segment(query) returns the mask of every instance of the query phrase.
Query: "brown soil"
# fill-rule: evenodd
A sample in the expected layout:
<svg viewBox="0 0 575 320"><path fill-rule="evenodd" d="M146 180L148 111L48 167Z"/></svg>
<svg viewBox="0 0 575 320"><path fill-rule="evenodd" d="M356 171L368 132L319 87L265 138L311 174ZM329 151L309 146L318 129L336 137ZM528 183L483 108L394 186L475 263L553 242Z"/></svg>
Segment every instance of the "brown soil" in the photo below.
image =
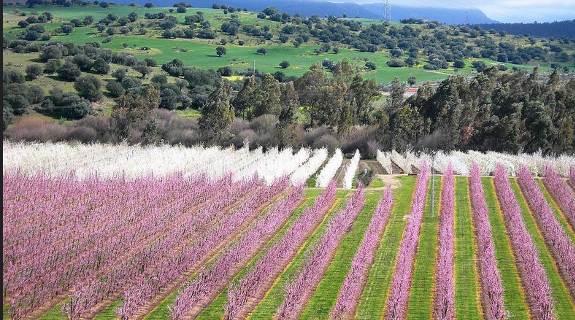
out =
<svg viewBox="0 0 575 320"><path fill-rule="evenodd" d="M385 183L386 187L387 185L391 185L391 188L394 189L400 188L402 186L401 182L397 177L397 175L376 175Z"/></svg>
<svg viewBox="0 0 575 320"><path fill-rule="evenodd" d="M392 165L392 173L390 174L404 174L403 170L392 161L391 163Z"/></svg>
<svg viewBox="0 0 575 320"><path fill-rule="evenodd" d="M342 163L338 170L337 170L335 175L334 178L336 181L336 187L341 188L343 185L343 181L345 174L346 168L347 170L347 165L350 161L350 159L343 159Z"/></svg>
<svg viewBox="0 0 575 320"><path fill-rule="evenodd" d="M362 170L365 168L369 170L374 170L374 174L376 175L383 174L388 174L378 161L374 160L360 160L359 165L360 170Z"/></svg>

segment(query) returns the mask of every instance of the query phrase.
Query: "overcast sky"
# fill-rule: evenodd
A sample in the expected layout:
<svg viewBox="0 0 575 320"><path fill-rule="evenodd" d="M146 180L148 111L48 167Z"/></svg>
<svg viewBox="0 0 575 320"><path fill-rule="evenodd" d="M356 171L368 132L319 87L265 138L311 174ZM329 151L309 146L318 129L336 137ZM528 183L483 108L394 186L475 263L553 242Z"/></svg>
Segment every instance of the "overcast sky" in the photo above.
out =
<svg viewBox="0 0 575 320"><path fill-rule="evenodd" d="M548 22L575 19L575 0L471 0L438 0L434 1L424 0L411 0L407 1L395 0L390 0L392 17L393 15L393 4L409 5L421 7L440 7L463 8L475 7L483 11L489 18L503 22L523 22L528 23L536 21L539 22ZM378 2L383 3L384 0L327 0L334 2L376 3Z"/></svg>

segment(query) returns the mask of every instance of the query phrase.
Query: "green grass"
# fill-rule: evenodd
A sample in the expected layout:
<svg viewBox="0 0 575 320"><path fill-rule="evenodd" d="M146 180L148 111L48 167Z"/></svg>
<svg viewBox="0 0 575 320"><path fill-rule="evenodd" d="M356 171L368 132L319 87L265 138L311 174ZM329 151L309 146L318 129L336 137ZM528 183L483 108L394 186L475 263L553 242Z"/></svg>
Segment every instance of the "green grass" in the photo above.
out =
<svg viewBox="0 0 575 320"><path fill-rule="evenodd" d="M319 226L315 234L310 237L299 254L288 268L279 278L276 284L270 289L269 294L265 297L251 314L251 319L271 319L276 312L277 309L281 304L283 300L283 287L301 266L303 266L306 251L312 243L322 235L326 226L325 222ZM345 201L340 201L329 213L329 214L325 221L339 210L345 206ZM343 189L337 192L336 198L341 199L351 192Z"/></svg>
<svg viewBox="0 0 575 320"><path fill-rule="evenodd" d="M428 319L433 306L432 307L434 275L436 260L436 251L438 235L438 227L440 203L440 197L442 185L441 176L434 175L435 179L433 190L433 212L431 211L432 195L432 184L430 179L428 187L428 191L419 239L418 248L414 265L411 288L408 307L408 315L407 319Z"/></svg>
<svg viewBox="0 0 575 320"><path fill-rule="evenodd" d="M369 186L371 188L380 188L385 187L385 183L383 182L381 178L377 177L375 177L372 181Z"/></svg>
<svg viewBox="0 0 575 320"><path fill-rule="evenodd" d="M353 225L352 229L344 238L325 274L303 312L300 319L327 319L337 299L341 287L351 267L352 261L360 245L363 240L365 231L371 221L372 216L382 195L382 191L366 191L366 202L364 207Z"/></svg>
<svg viewBox="0 0 575 320"><path fill-rule="evenodd" d="M113 319L117 316L115 312L115 309L121 306L123 302L123 299L120 299L114 302L114 303L104 310L93 319L96 320L100 320Z"/></svg>
<svg viewBox="0 0 575 320"><path fill-rule="evenodd" d="M505 291L503 293L505 310L509 313L511 319L528 319L529 317L522 286L520 282L511 249L509 240L499 207L497 198L491 177L483 177L482 181L485 199L488 207L490 221L498 266L501 274L502 282Z"/></svg>
<svg viewBox="0 0 575 320"><path fill-rule="evenodd" d="M536 223L529 211L526 201L520 191L516 178L510 178L511 186L516 196L521 208L521 213L527 229L530 234L539 253L539 259L545 270L549 279L552 291L552 297L555 303L555 313L558 319L575 319L575 310L570 300L570 295L560 277L556 268L555 263L550 253L545 244L544 240L538 231Z"/></svg>
<svg viewBox="0 0 575 320"><path fill-rule="evenodd" d="M456 199L455 232L455 310L457 319L481 319L480 308L480 301L478 300L479 284L476 280L477 271L475 264L477 257L476 248L474 244L473 226L469 198L469 187L467 177L456 177L455 194Z"/></svg>
<svg viewBox="0 0 575 320"><path fill-rule="evenodd" d="M198 118L202 115L201 114L199 110L192 109L191 108L187 109L179 109L174 112L175 114L185 118Z"/></svg>
<svg viewBox="0 0 575 320"><path fill-rule="evenodd" d="M384 233L379 250L376 254L375 261L369 274L366 287L362 295L356 314L358 319L378 319L382 318L387 296L394 272L394 268L403 232L408 221L404 218L409 214L413 192L415 188L416 180L415 176L403 176L398 178L401 182L401 187L393 190L393 196L394 204L390 218L389 224Z"/></svg>
<svg viewBox="0 0 575 320"><path fill-rule="evenodd" d="M553 211L555 215L555 217L560 223L564 229L566 234L570 237L575 244L575 234L567 222L565 216L561 212L559 207L557 203L555 203L553 199L544 185L542 179L535 179L538 183L541 190L545 198L549 204Z"/></svg>

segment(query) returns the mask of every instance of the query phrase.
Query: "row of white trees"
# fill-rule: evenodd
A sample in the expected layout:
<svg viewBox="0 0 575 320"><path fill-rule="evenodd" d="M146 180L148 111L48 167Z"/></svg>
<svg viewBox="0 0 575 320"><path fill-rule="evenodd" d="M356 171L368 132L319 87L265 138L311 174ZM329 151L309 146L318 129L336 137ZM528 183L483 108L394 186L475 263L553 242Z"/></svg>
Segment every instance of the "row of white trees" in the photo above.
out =
<svg viewBox="0 0 575 320"><path fill-rule="evenodd" d="M420 170L421 164L424 159L431 165L436 172L444 173L449 164L451 163L454 173L468 176L473 162L479 163L481 175L488 176L493 175L498 164L502 165L510 175L516 176L520 167L525 166L535 175L542 176L547 165L553 167L555 171L564 177L569 177L570 168L575 168L575 157L566 155L554 156L544 156L540 153L530 154L521 154L515 155L493 152L488 152L484 153L476 151L460 152L462 151L453 151L448 153L441 151L431 153L407 151L401 154L393 150L388 152L384 152L377 150L377 160L382 166L388 174L394 172L393 163L405 174L412 174L414 170Z"/></svg>
<svg viewBox="0 0 575 320"><path fill-rule="evenodd" d="M294 185L303 184L316 173L316 187L325 187L338 171L342 172L343 180L338 187L351 188L359 166L360 153L357 149L352 159L344 164L344 155L339 148L330 156L326 148L317 149L301 148L296 151L291 148L280 150L276 147L265 151L261 147L250 151L246 146L239 149L201 146L189 147L164 145L160 146L137 146L102 144L37 143L17 143L3 141L3 173L15 169L24 173L34 173L40 171L49 176L72 172L81 179L94 175L105 177L123 176L129 179L150 175L161 177L177 174L189 175L203 173L213 178L221 177L231 172L236 181L256 174L269 184L279 177L288 176ZM510 175L516 176L519 166L526 166L534 175L542 176L546 165L550 166L563 177L568 177L570 169L575 167L575 157L563 155L555 157L538 154L524 154L514 155L491 152L484 153L475 151L461 152L460 151L427 153L410 151L400 154L394 150L385 152L377 150L377 160L388 174L397 173L411 174L420 171L422 160L426 160L437 173L444 173L450 163L455 174L469 175L471 166L474 161L479 164L481 175L493 175L497 164L501 164Z"/></svg>

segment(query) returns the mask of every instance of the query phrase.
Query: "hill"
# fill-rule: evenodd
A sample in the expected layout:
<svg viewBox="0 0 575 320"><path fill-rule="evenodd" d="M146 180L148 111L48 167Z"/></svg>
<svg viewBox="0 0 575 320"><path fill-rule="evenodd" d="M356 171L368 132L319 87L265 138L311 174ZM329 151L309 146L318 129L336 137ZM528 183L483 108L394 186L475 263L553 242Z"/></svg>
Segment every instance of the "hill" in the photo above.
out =
<svg viewBox="0 0 575 320"><path fill-rule="evenodd" d="M268 8L256 13L227 6L216 8L193 8L178 4L174 7L143 7L106 3L69 6L4 7L4 127L6 135L18 140L69 140L115 142L125 139L131 143L152 143L160 141L190 145L201 142L240 146L247 140L252 146L297 145L340 147L348 154L358 149L374 158L373 147L404 149L440 144L447 149L495 150L515 153L521 150L561 153L573 150L572 110L559 107L573 104L573 82L567 83L572 76L575 43L571 40L514 35L478 27L454 26L412 18L396 22L383 22L371 19L303 17ZM111 117L125 99L147 108L149 117L122 129ZM223 125L207 125L179 117L199 118L208 103L219 105L229 109ZM402 99L406 85L420 87L410 99ZM215 131L213 136L204 135L205 129ZM530 121L535 121L545 127L531 126ZM219 94L226 99L214 100Z"/></svg>
<svg viewBox="0 0 575 320"><path fill-rule="evenodd" d="M540 23L535 22L533 23L504 23L482 24L477 24L480 28L502 30L511 34L520 35L528 34L535 37L565 37L571 39L575 39L575 19L571 20Z"/></svg>
<svg viewBox="0 0 575 320"><path fill-rule="evenodd" d="M223 4L239 8L246 8L250 11L260 11L268 7L273 7L282 12L287 12L293 15L297 13L304 17L310 17L313 15L317 15L321 17L333 15L341 18L344 14L350 17L355 17L380 20L382 17L383 7L380 3L362 4L345 2L311 1L296 0L292 1L270 0L253 0L249 1L239 0L228 0L221 2L210 0L194 0L189 2L195 7L211 7L214 3ZM476 8L461 9L405 6L395 5L392 8L392 21L397 21L407 18L421 18L429 20L436 20L442 23L449 24L464 24L469 23L476 24L497 22L490 19L482 12ZM171 6L174 2L171 0L157 0L152 2L157 6ZM150 1L144 0L137 0L136 3L142 5ZM134 2L130 0L121 0L117 2L127 4Z"/></svg>

